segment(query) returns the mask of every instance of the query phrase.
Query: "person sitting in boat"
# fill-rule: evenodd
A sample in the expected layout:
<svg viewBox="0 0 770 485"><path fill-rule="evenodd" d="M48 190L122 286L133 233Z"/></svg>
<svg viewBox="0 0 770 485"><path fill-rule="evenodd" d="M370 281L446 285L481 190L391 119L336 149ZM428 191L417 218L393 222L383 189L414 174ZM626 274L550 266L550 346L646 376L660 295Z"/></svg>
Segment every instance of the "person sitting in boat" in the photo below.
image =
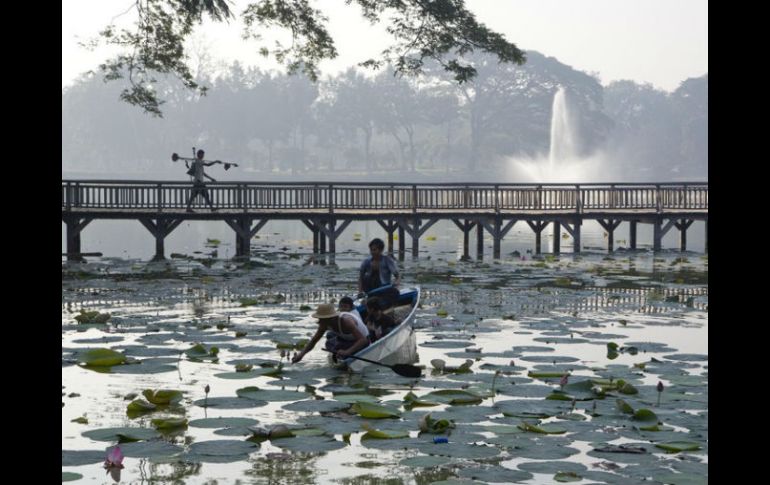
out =
<svg viewBox="0 0 770 485"><path fill-rule="evenodd" d="M372 343L378 340L387 334L397 326L396 322L391 316L384 313L381 304L380 298L376 297L369 297L366 302L367 312L366 324L369 331L369 336Z"/></svg>
<svg viewBox="0 0 770 485"><path fill-rule="evenodd" d="M354 306L354 301L351 297L345 296L340 299L338 304L338 308L340 312L348 312L353 314L360 319L363 319L358 311Z"/></svg>
<svg viewBox="0 0 770 485"><path fill-rule="evenodd" d="M385 245L383 240L376 238L369 243L370 255L361 264L359 270L359 293L368 293L373 290L386 286L390 286L392 276L394 280L391 287L376 294L380 297L380 302L387 308L396 302L399 296L399 292L397 288L400 282L400 274L396 261L390 256L383 254Z"/></svg>
<svg viewBox="0 0 770 485"><path fill-rule="evenodd" d="M353 314L348 312L341 313L335 309L334 305L330 303L319 304L312 317L318 319L318 328L314 335L301 351L292 358L292 363L298 363L310 351L327 331L331 331L333 335L327 339L325 348L334 353L339 358L345 358L357 352L369 344L368 329L361 319Z"/></svg>

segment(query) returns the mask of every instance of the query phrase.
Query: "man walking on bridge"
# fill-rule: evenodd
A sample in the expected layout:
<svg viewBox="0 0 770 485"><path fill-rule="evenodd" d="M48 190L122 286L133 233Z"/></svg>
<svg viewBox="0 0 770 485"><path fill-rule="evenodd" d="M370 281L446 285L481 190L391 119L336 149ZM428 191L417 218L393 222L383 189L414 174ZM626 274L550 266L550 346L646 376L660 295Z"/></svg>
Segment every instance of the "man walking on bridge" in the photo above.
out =
<svg viewBox="0 0 770 485"><path fill-rule="evenodd" d="M217 162L206 162L203 160L205 152L201 149L199 149L196 154L196 159L192 162L192 166L188 170L187 174L193 176L193 187L190 197L187 202L187 212L194 212L191 208L192 202L196 199L198 195L201 195L214 213L218 209L214 208L204 181L204 177L205 177L216 183L216 180L204 173L204 166L210 166L215 164Z"/></svg>

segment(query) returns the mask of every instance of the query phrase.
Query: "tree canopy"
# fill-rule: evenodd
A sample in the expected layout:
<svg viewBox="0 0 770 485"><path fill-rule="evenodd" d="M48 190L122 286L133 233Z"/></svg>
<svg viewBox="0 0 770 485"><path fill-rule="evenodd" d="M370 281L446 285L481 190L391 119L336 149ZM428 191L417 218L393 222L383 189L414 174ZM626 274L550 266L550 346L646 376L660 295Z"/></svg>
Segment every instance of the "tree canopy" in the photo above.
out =
<svg viewBox="0 0 770 485"><path fill-rule="evenodd" d="M355 4L360 7L363 18L372 24L387 22L386 31L394 41L377 58L365 60L359 64L372 69L391 64L396 75L421 74L426 61L435 61L459 84L472 80L477 74L476 68L462 57L480 51L495 55L499 62L521 64L526 61L525 53L503 37L476 20L475 15L466 9L464 0L346 0L347 7ZM205 95L207 88L192 75L183 43L206 18L218 22L226 21L236 16L226 0L135 0L136 23L132 29L118 29L113 23L103 30L97 42L122 47L122 53L99 66L106 80L127 79L129 85L120 93L120 99L155 116L162 116L161 105L165 102L156 88L158 74L173 75L180 79L186 88ZM291 35L290 46L277 44L274 49L260 48L260 54L272 57L287 68L289 74L301 72L314 82L318 77L320 60L336 58L337 52L334 41L327 29L328 18L308 0L259 0L250 4L239 14L245 25L244 36L258 39L262 30L273 27L285 28Z"/></svg>

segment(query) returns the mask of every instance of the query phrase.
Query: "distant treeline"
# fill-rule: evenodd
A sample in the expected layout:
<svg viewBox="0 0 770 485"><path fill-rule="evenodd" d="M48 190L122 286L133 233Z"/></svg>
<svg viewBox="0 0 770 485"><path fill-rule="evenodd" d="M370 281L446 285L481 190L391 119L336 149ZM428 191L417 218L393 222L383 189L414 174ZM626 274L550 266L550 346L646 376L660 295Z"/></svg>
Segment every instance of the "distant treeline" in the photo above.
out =
<svg viewBox="0 0 770 485"><path fill-rule="evenodd" d="M104 83L98 75L85 75L62 92L62 169L66 171L110 173L171 173L171 152L192 157L191 146L204 147L208 158L237 162L243 170L321 173L408 172L494 174L512 157L540 157L548 154L553 97L559 86L564 86L578 136L578 151L585 156L600 149L611 162L622 166L629 180L682 178L706 179L708 163L708 75L685 80L672 94L630 81L613 82L604 88L596 78L531 50L524 66L501 64L494 58L479 53L473 59L479 74L473 83L457 84L444 75L443 69L428 67L426 76L415 78L395 77L389 68L373 74L353 70L313 83L303 77L263 71L234 64L216 76L202 67L198 81L211 86L208 96L196 97L174 80L162 81L164 118L154 118L118 100L121 87L118 83Z"/></svg>

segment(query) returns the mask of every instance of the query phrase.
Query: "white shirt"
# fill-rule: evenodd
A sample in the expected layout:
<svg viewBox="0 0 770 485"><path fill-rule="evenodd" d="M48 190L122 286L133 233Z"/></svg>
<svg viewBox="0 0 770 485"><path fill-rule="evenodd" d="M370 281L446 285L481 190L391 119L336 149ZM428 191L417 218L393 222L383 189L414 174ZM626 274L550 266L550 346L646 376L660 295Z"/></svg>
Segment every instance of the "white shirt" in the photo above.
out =
<svg viewBox="0 0 770 485"><path fill-rule="evenodd" d="M348 334L342 333L341 321L342 315L348 315L352 317L355 321L356 326L359 331L364 337L368 337L369 331L356 310L355 313L351 312L341 312L339 318L338 323L339 327L339 331L338 336L344 340L354 340L355 338L353 334Z"/></svg>

